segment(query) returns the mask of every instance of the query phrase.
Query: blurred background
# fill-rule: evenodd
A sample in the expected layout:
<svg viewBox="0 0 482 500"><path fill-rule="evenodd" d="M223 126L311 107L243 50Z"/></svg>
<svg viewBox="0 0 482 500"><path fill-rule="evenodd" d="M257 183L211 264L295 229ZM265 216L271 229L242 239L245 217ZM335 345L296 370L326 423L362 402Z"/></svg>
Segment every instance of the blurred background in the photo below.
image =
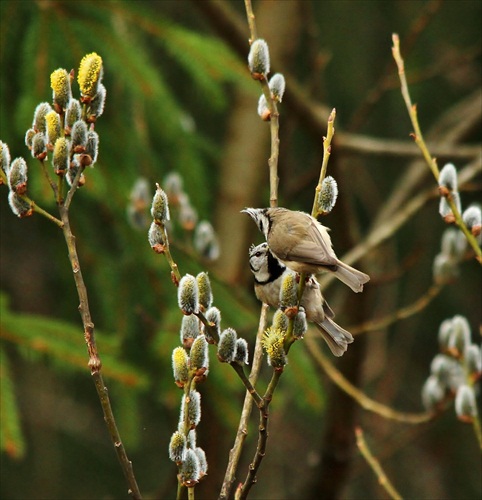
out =
<svg viewBox="0 0 482 500"><path fill-rule="evenodd" d="M149 203L156 184L175 171L183 181L184 204L172 207L171 250L182 274L208 270L224 328L231 326L253 346L261 307L254 296L247 258L249 245L263 240L252 222L239 211L246 206L268 206L269 127L256 113L260 89L247 70L249 32L242 0L164 1L2 1L0 5L0 138L9 145L11 157L25 156L29 165L29 194L41 207L56 213L50 189L23 142L37 103L51 100L50 73L57 68L76 69L83 55L94 51L103 57L106 109L94 127L100 137L99 160L72 203L71 217L107 383L123 440L145 498L175 498L177 469L168 457L168 442L177 425L181 392L172 381L171 352L179 343L180 313L166 260L152 251L147 241ZM462 207L480 199L481 71L482 5L477 1L259 1L253 1L259 35L269 43L273 71L284 73L288 88L280 109L279 205L310 212L322 158L322 140L329 111L336 107L335 135L328 172L337 179L340 193L334 212L325 218L339 257L358 247L357 267L372 275L364 293L355 295L338 282L326 283L326 294L340 325L359 333L343 359L331 360L350 381L375 400L403 412L422 413L421 390L438 349L437 332L442 321L460 313L471 324L473 341L480 344L481 298L481 266L470 256L458 265L456 278L424 301L433 284L433 263L446 227L439 215L436 183L408 134L412 131L391 53L392 33L399 33L411 93L431 152L441 166L450 161L465 175L461 188ZM127 497L125 483L107 432L88 369L76 294L63 237L57 227L38 215L19 221L8 208L6 186L0 187L2 448L0 497L7 499L107 499ZM303 341L291 349L288 364L272 404L268 447L251 499L387 498L354 444L354 426L361 425L370 446L399 492L406 498L472 499L481 497L480 451L471 425L458 422L452 404L432 422L416 425L387 420L363 409L334 386ZM217 362L212 349L211 372L202 387L202 415L197 442L207 453L209 474L196 489L197 498L218 497L245 394L232 369ZM419 312L364 334L361 324L391 315L411 304L419 304ZM243 481L255 449L258 416L254 414L236 480ZM203 253L196 250L196 229L203 220L212 224L218 239ZM364 245L377 229L395 228L392 235L376 245ZM264 362L259 385L263 393L272 371Z"/></svg>

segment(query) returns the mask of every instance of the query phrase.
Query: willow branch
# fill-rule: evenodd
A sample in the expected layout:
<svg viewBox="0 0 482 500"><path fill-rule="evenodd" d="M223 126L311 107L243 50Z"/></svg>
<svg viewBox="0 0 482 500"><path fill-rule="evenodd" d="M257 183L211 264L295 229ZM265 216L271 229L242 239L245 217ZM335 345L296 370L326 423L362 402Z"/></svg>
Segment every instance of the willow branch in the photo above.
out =
<svg viewBox="0 0 482 500"><path fill-rule="evenodd" d="M400 42L398 34L392 34L393 45L392 50L393 57L397 65L401 86L401 92L405 102L414 131L412 135L415 142L420 149L425 160L432 172L437 182L439 178L439 171L436 159L431 156L424 139L419 125L416 105L413 105L410 96L405 71L404 61L400 52ZM460 213L452 198L448 196L447 200L449 204L457 225L462 231L475 252L478 261L482 266L482 251L476 239L469 230L464 222Z"/></svg>
<svg viewBox="0 0 482 500"><path fill-rule="evenodd" d="M433 284L425 293L414 302L407 306L399 309L393 313L381 318L372 320L353 327L348 327L348 331L354 335L383 329L391 325L400 320L405 319L421 311L430 304L433 299L438 296L444 286L440 284Z"/></svg>
<svg viewBox="0 0 482 500"><path fill-rule="evenodd" d="M394 487L386 475L378 460L372 454L364 438L363 432L360 427L356 427L355 432L357 445L361 453L376 475L379 483L386 491L393 500L402 500L401 496Z"/></svg>
<svg viewBox="0 0 482 500"><path fill-rule="evenodd" d="M246 394L235 440L233 447L230 452L228 465L225 474L219 498L223 500L229 498L232 487L244 444L248 433L248 421L251 413L254 400L252 394L248 390ZM261 339L266 328L267 320L268 305L263 304L261 310L258 330L253 358L253 363L251 372L249 378L249 382L254 386L259 375L262 359L262 350Z"/></svg>
<svg viewBox="0 0 482 500"><path fill-rule="evenodd" d="M436 414L427 412L421 413L407 413L398 411L371 399L367 396L359 389L352 385L333 365L325 356L322 352L317 342L310 335L306 335L305 341L309 349L310 354L333 382L342 390L351 397L356 400L361 407L367 410L377 414L387 419L410 424L419 424L430 421Z"/></svg>
<svg viewBox="0 0 482 500"><path fill-rule="evenodd" d="M128 458L118 430L112 410L109 397L108 392L102 377L101 370L102 366L95 340L94 331L94 324L91 317L86 286L82 275L75 242L75 238L71 230L68 210L65 205L60 205L59 209L63 225L62 229L67 246L69 258L72 268L75 283L79 299L79 309L84 329L84 335L89 356L89 360L88 365L91 371L103 412L105 421L113 444L129 488L128 492L134 500L141 500L141 496L133 470L132 463ZM76 190L76 184L71 187Z"/></svg>

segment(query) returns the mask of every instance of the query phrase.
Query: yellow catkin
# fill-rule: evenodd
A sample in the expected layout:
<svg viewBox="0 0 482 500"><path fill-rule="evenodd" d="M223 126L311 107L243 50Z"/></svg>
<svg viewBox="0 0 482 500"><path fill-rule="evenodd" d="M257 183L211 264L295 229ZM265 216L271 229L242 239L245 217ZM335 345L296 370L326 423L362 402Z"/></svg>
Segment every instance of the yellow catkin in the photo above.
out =
<svg viewBox="0 0 482 500"><path fill-rule="evenodd" d="M77 79L81 92L84 96L95 97L97 90L97 86L101 76L102 68L102 59L96 52L85 55L81 61L79 68Z"/></svg>

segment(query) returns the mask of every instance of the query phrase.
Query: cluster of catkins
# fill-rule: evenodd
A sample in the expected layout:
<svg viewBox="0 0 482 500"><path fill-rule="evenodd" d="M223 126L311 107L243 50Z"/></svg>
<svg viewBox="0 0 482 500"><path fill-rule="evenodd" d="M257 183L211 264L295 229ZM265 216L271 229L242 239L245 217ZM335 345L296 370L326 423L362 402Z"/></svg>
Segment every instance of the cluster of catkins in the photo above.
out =
<svg viewBox="0 0 482 500"><path fill-rule="evenodd" d="M193 244L195 249L202 258L208 261L214 261L218 259L220 254L220 248L217 236L211 223L206 220L199 221L197 211L192 205L188 195L184 192L182 176L175 172L171 172L165 177L161 191L157 190L155 197L169 199L169 206L173 211L179 224L184 231L193 234ZM150 189L147 181L141 178L137 180L132 190L128 207L128 218L133 226L143 229L147 226L146 209L151 199ZM156 244L161 243L157 238L161 236L159 230L152 226L149 232L149 240L153 249ZM163 223L167 230L171 229L170 222L170 213L168 209L163 216Z"/></svg>
<svg viewBox="0 0 482 500"><path fill-rule="evenodd" d="M272 325L267 329L261 343L266 351L268 364L278 371L282 371L287 363L287 357L285 349L285 341L289 335L292 340L302 339L308 328L305 309L298 305L298 285L295 273L286 273L280 288L280 298L279 307L273 315Z"/></svg>
<svg viewBox="0 0 482 500"><path fill-rule="evenodd" d="M222 362L244 364L248 363L248 349L246 339L238 338L234 329L229 328L221 333L221 315L219 309L212 306L213 298L209 277L204 271L195 276L187 274L180 280L178 290L178 304L183 314L180 334L181 346L175 348L172 355L173 374L176 385L184 390L181 406L178 428L171 438L169 449L169 457L179 466L179 479L185 487L192 487L207 473L207 463L204 451L196 445L196 429L201 419L201 397L195 386L207 378L209 367L208 344L218 344L217 358Z"/></svg>
<svg viewBox="0 0 482 500"><path fill-rule="evenodd" d="M439 179L439 189L440 195L439 212L446 223L451 224L455 223L455 217L450 206L449 202L450 198L461 215L463 220L468 229L477 240L479 246L482 242L482 214L481 207L475 203L471 205L463 211L460 196L458 189L457 171L453 164L449 163L444 166L440 172ZM433 269L436 282L441 283L451 282L458 274L458 265L465 256L468 246L466 237L461 230L451 228L446 230L442 238L441 251L435 258Z"/></svg>
<svg viewBox="0 0 482 500"><path fill-rule="evenodd" d="M106 94L105 86L101 83L103 71L101 57L94 52L85 56L81 61L77 78L81 93L80 100L72 98L71 84L73 80L73 72L68 73L65 69L57 69L50 76L51 87L53 91L53 104L45 102L39 104L35 110L31 128L26 131L25 142L32 156L43 163L51 152L51 161L54 173L62 179L66 179L70 187L75 182L78 187L85 183L83 172L85 167L94 165L97 159L99 138L94 129L94 123L103 112ZM13 212L20 217L31 216L33 209L33 202L26 196L28 175L26 159L19 157L10 162L10 154L6 144L1 143L1 160L2 180L8 182L9 192L9 203Z"/></svg>
<svg viewBox="0 0 482 500"><path fill-rule="evenodd" d="M217 357L222 362L244 365L248 363L248 346L245 339L238 338L235 330L229 327L221 333L221 314L218 308L214 306L211 284L207 273L201 272L196 277L186 273L178 282L178 304L183 315L180 332L181 345L173 350L172 361L174 381L184 392L181 402L180 415L178 428L171 437L169 448L169 458L178 465L180 483L189 488L194 487L207 472L207 462L205 453L196 443L196 430L201 418L201 395L196 389L196 385L205 380L209 370L209 344L217 344ZM169 245L166 223L170 217L168 195L158 186L152 201L151 212L153 220L149 230L148 237L151 247L158 253L165 253Z"/></svg>
<svg viewBox="0 0 482 500"><path fill-rule="evenodd" d="M469 323L465 317L458 315L444 321L440 327L438 337L441 352L435 356L431 364L431 372L422 389L422 401L427 410L434 411L441 410L446 402L451 398L455 397L455 408L457 417L462 421L471 423L478 415L475 394L476 384L482 375L482 359L480 346L471 342L471 331Z"/></svg>

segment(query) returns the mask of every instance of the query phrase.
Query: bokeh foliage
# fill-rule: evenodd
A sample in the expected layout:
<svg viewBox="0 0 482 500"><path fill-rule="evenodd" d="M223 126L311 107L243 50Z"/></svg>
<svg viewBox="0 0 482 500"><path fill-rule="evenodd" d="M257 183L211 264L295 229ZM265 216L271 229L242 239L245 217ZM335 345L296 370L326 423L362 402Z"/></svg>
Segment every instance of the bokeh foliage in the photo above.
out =
<svg viewBox="0 0 482 500"><path fill-rule="evenodd" d="M244 60L211 27L192 1L20 1L8 0L0 2L0 137L9 144L12 157L25 156L30 166L29 191L44 206L54 209L53 201L22 141L37 102L50 101L49 75L57 67L76 68L83 55L94 50L105 60L106 110L96 126L100 139L100 158L85 187L75 197L72 218L103 361L121 431L145 497L170 498L176 483L174 468L167 458L167 443L176 423L180 394L171 379L171 352L179 343L180 315L166 262L150 250L145 231L131 226L126 215L132 185L141 176L153 186L172 170L185 178L185 188L201 217L214 220L223 189L218 176L227 138L226 128L238 90L251 94L254 114L259 88L250 80ZM96 498L125 496L124 482L107 438L86 365L87 361L70 268L59 230L39 217L18 221L9 211L4 188L1 192L1 310L2 498ZM303 26L298 39L284 41L295 46L289 70L317 102L338 107L337 127L349 129L353 117L385 66L390 66L390 34L396 30L403 37L429 2L436 11L409 53L413 98L419 105L421 125L429 129L448 108L480 89L481 6L479 2L369 1L299 2ZM368 341L367 391L398 406L420 409L420 389L437 349L436 334L440 321L457 313L467 316L475 332L480 322L480 269L466 262L458 281L421 314ZM297 347L290 352L289 370L271 410L274 421L266 462L253 498L295 497L305 477L315 470L319 454L309 444L320 441L327 396L316 367L303 349ZM476 446L471 431L447 414L427 428L395 428L384 447L380 441L375 447L386 459L389 475L412 498L419 492L451 498L477 498L480 491ZM384 298L370 303L371 316L415 299L430 283L432 257L437 253L443 228L434 201L400 232L385 254L403 270L402 277ZM227 367L214 363L203 391L203 419L198 433L211 465L205 497L217 494L244 394L241 385ZM294 208L309 209L318 171L321 146L300 116L282 105L280 198ZM234 326L245 338L253 339L259 311L249 285L248 268L237 286L228 285L192 251L191 235L175 228L174 251L182 272L196 273L208 267L214 289L214 304L222 310L224 326ZM402 157L348 155L363 192L355 195L360 214L367 227L410 159ZM406 139L411 128L394 78L357 131L379 137ZM362 461L357 463L346 491L349 498L367 498L380 493ZM301 475L293 486L276 479L294 467ZM464 204L477 199L481 176L463 196ZM412 477L419 462L426 464L425 485ZM466 136L467 143L477 143L481 126ZM241 1L228 3L244 22ZM258 195L260 205L266 203L267 182ZM370 172L370 182L356 174L364 170ZM340 324L351 315L340 310ZM335 214L338 227L347 221ZM344 303L336 295L329 303ZM431 186L427 175L421 188ZM387 273L401 270L394 264Z"/></svg>

